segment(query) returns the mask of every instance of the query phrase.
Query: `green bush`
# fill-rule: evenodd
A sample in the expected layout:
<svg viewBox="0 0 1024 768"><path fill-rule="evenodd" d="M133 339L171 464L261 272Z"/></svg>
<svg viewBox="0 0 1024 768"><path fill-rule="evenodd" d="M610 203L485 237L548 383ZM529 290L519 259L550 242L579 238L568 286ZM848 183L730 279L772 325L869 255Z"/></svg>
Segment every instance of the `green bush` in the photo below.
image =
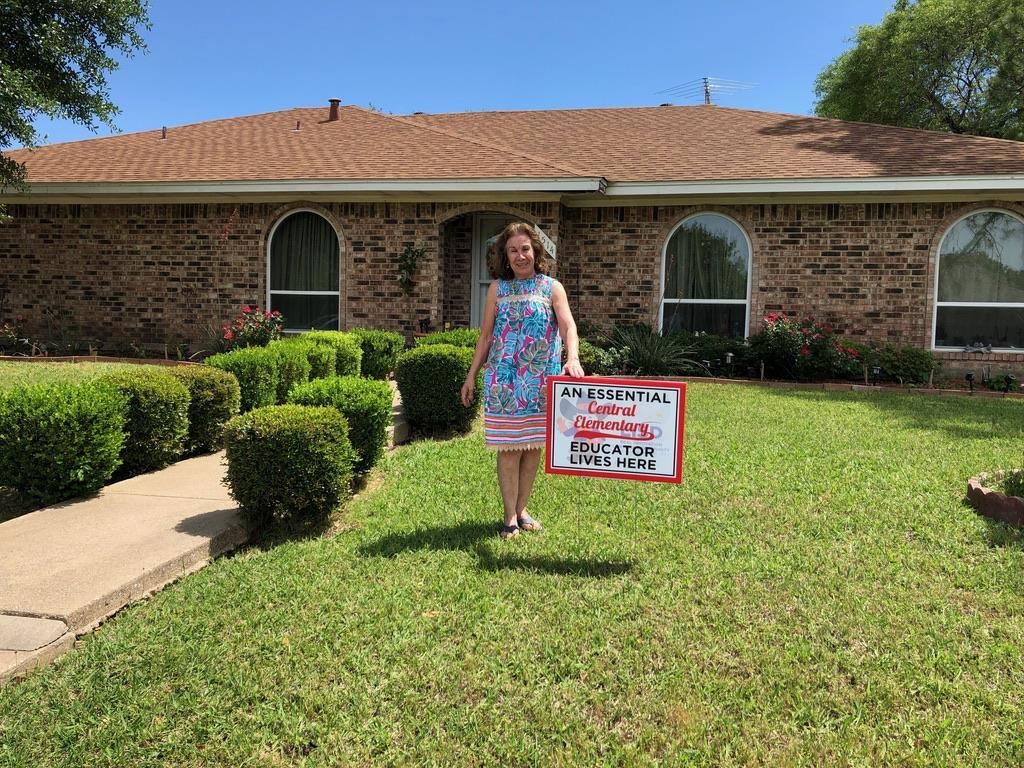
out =
<svg viewBox="0 0 1024 768"><path fill-rule="evenodd" d="M672 376L699 370L699 365L693 358L689 347L677 336L663 336L646 325L635 325L631 326L617 326L614 330L611 339L612 349L617 350L620 359L619 365L623 374L649 376Z"/></svg>
<svg viewBox="0 0 1024 768"><path fill-rule="evenodd" d="M761 331L749 338L751 361L763 361L766 375L775 378L788 378L803 381L811 381L837 377L850 378L863 366L856 348L834 335L832 328L826 324L819 324L810 318L798 320L785 317L778 313L770 313L765 319L765 325Z"/></svg>
<svg viewBox="0 0 1024 768"><path fill-rule="evenodd" d="M282 405L257 409L234 418L225 425L224 433L228 466L227 479L232 496L239 505L242 518L256 531L277 528L296 530L322 526L349 492L356 455L349 440L347 421L337 409L294 405Z"/></svg>
<svg viewBox="0 0 1024 768"><path fill-rule="evenodd" d="M277 357L278 381L276 396L276 400L278 404L286 402L289 391L295 386L309 381L312 367L309 361L306 350L302 345L291 342L276 341L267 346Z"/></svg>
<svg viewBox="0 0 1024 768"><path fill-rule="evenodd" d="M313 381L296 386L289 395L289 402L300 405L333 407L340 411L349 424L349 437L353 447L360 456L355 468L356 473L365 473L377 463L384 451L387 439L387 430L391 422L393 396L390 385L382 381L347 376Z"/></svg>
<svg viewBox="0 0 1024 768"><path fill-rule="evenodd" d="M223 425L240 411L240 388L237 378L227 371L205 365L183 365L169 368L168 372L184 384L189 391L190 399L188 414L189 429L185 447L186 454L194 455L217 450L221 445Z"/></svg>
<svg viewBox="0 0 1024 768"><path fill-rule="evenodd" d="M300 338L289 339L287 343L300 347L305 353L310 366L309 380L322 379L336 376L337 358L337 353L334 347L326 344L321 344Z"/></svg>
<svg viewBox="0 0 1024 768"><path fill-rule="evenodd" d="M133 369L119 370L102 376L99 380L117 388L128 401L127 417L125 423L126 438L121 455L121 465L117 475L124 477L140 474L167 466L183 454L189 426L188 419L190 396L186 385L166 371L152 366L139 366Z"/></svg>
<svg viewBox="0 0 1024 768"><path fill-rule="evenodd" d="M474 400L470 408L463 407L460 391L471 366L474 353L472 349L443 344L430 344L407 351L399 356L395 374L406 417L411 428L422 431L446 430L467 431L478 414L482 387L482 376L478 374Z"/></svg>
<svg viewBox="0 0 1024 768"><path fill-rule="evenodd" d="M96 381L90 382L30 385L0 392L0 484L15 488L24 496L44 505L95 492L109 480L120 463L120 456L125 440L124 428L128 406L127 400L115 387Z"/></svg>
<svg viewBox="0 0 1024 768"><path fill-rule="evenodd" d="M604 376L610 376L621 373L621 361L619 352L614 349L604 349L581 338L578 343L580 363L585 373L589 375ZM563 358L565 357L563 348Z"/></svg>
<svg viewBox="0 0 1024 768"><path fill-rule="evenodd" d="M468 328L436 332L420 338L416 342L416 347L442 344L475 349L478 339L480 329Z"/></svg>
<svg viewBox="0 0 1024 768"><path fill-rule="evenodd" d="M230 372L236 377L240 386L241 403L240 408L243 413L257 408L275 404L278 384L278 356L266 347L249 347L213 355L204 360L205 364Z"/></svg>
<svg viewBox="0 0 1024 768"><path fill-rule="evenodd" d="M941 364L930 351L913 347L906 347L887 345L876 351L879 366L885 379L898 382L905 385L923 385L929 382L933 369L937 371Z"/></svg>
<svg viewBox="0 0 1024 768"><path fill-rule="evenodd" d="M397 362L398 355L404 350L405 340L403 336L397 332L369 329L352 329L348 333L358 340L362 350L361 372L364 377L375 379L386 380L393 371Z"/></svg>
<svg viewBox="0 0 1024 768"><path fill-rule="evenodd" d="M348 333L336 331L311 331L304 334L299 338L321 344L328 345L334 348L336 352L336 375L341 376L351 375L356 376L361 375L362 349L358 340Z"/></svg>
<svg viewBox="0 0 1024 768"><path fill-rule="evenodd" d="M689 358L701 365L697 372L704 374L705 360L707 371L713 375L745 374L750 353L748 345L741 339L704 333L677 332L671 335L676 338L688 349ZM727 360L731 353L732 357L731 367Z"/></svg>

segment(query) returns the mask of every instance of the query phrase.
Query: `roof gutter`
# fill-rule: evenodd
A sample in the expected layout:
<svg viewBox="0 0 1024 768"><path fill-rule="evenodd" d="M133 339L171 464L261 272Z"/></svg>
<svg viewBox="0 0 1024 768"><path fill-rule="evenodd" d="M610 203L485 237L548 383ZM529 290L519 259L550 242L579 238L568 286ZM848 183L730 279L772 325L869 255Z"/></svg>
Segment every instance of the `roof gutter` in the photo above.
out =
<svg viewBox="0 0 1024 768"><path fill-rule="evenodd" d="M442 179L393 180L319 180L190 182L116 182L92 183L47 182L31 183L27 191L0 189L0 199L14 200L44 196L76 197L135 196L230 195L293 194L398 194L495 193L499 194L539 192L548 193L578 193L603 194L608 182L600 177L566 177L562 178Z"/></svg>
<svg viewBox="0 0 1024 768"><path fill-rule="evenodd" d="M941 192L1024 192L1024 174L1013 175L858 178L681 181L677 182L613 182L608 184L605 194L608 198L677 196L750 195L780 195Z"/></svg>

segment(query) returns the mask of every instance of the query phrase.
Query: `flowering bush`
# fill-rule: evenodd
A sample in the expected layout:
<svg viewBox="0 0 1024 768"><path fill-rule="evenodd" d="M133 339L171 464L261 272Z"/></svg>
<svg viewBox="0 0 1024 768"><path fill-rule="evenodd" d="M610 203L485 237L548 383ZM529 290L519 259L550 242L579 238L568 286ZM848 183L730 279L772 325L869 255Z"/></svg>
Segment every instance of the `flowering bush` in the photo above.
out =
<svg viewBox="0 0 1024 768"><path fill-rule="evenodd" d="M222 338L225 346L228 350L242 347L267 346L271 341L281 338L284 325L284 318L278 310L264 312L258 307L251 307L247 305L242 307L241 314L232 322L223 326L224 332Z"/></svg>
<svg viewBox="0 0 1024 768"><path fill-rule="evenodd" d="M856 346L846 342L834 334L833 328L827 324L819 324L812 319L795 320L774 312L765 316L765 326L761 331L750 338L752 357L764 361L766 376L778 378L790 378L806 381L836 377L855 378L862 372L861 352Z"/></svg>

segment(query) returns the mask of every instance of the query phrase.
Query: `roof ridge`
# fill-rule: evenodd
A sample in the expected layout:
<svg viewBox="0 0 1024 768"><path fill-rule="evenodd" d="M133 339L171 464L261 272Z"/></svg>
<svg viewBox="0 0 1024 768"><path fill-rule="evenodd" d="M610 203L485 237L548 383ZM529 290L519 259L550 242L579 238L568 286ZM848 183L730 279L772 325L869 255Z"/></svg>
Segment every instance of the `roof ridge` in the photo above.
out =
<svg viewBox="0 0 1024 768"><path fill-rule="evenodd" d="M594 174L585 172L568 165L561 165L551 160L493 142L484 141L480 139L464 135L457 132L439 128L435 126L422 124L405 116L395 115L381 115L387 118L406 125L475 144L479 146L495 150L526 159L580 177L592 178Z"/></svg>

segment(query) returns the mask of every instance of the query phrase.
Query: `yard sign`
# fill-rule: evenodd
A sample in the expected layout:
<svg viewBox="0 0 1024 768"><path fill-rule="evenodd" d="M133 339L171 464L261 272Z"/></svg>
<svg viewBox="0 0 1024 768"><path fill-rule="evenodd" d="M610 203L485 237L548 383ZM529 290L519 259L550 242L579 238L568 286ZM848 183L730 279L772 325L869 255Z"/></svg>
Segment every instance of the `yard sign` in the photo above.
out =
<svg viewBox="0 0 1024 768"><path fill-rule="evenodd" d="M681 482L682 470L686 383L617 378L552 376L547 379L546 473L676 483Z"/></svg>

